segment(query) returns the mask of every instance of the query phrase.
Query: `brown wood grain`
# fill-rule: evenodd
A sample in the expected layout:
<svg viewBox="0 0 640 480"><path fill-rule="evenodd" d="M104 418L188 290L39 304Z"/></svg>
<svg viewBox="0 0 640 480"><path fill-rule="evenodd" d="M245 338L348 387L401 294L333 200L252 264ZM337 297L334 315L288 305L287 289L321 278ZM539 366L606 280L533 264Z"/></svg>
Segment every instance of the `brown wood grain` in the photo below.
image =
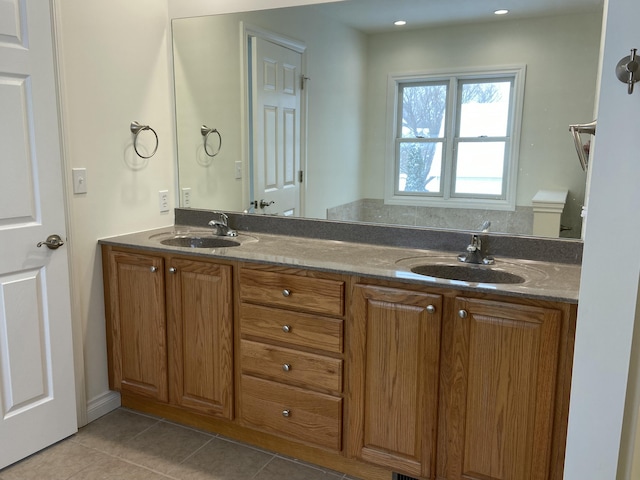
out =
<svg viewBox="0 0 640 480"><path fill-rule="evenodd" d="M167 263L175 272L168 270L167 279L168 294L169 372L170 398L172 402L211 414L231 418L233 414L233 319L232 266L180 258L170 258Z"/></svg>
<svg viewBox="0 0 640 480"><path fill-rule="evenodd" d="M349 397L349 454L363 460L393 468L413 476L430 477L434 468L440 331L442 299L437 295L370 285L356 285L353 290L352 309L352 328L349 349L350 374ZM434 314L427 311L429 306L435 309Z"/></svg>

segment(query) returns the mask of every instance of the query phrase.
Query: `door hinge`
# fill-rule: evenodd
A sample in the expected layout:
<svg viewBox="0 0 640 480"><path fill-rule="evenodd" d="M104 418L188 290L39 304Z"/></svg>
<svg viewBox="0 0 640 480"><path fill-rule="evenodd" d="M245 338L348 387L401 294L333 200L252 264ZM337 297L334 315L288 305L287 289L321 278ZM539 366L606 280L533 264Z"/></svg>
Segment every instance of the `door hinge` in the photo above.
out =
<svg viewBox="0 0 640 480"><path fill-rule="evenodd" d="M303 90L304 90L305 86L305 82L306 80L310 80L310 78L305 76L306 75L301 75L300 78L300 89Z"/></svg>
<svg viewBox="0 0 640 480"><path fill-rule="evenodd" d="M303 183L304 179L304 174L303 170L300 170L298 174L299 179L299 183Z"/></svg>

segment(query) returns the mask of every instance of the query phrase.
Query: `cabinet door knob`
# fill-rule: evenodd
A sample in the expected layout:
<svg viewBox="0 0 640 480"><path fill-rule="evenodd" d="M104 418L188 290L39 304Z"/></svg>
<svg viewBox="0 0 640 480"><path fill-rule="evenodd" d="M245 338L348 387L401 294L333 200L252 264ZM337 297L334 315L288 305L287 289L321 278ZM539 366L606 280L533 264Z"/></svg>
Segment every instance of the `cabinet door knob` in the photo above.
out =
<svg viewBox="0 0 640 480"><path fill-rule="evenodd" d="M169 272L173 274L177 272L177 268L173 267L170 267L169 270Z"/></svg>
<svg viewBox="0 0 640 480"><path fill-rule="evenodd" d="M292 329L292 327L288 325L283 325L282 327L282 331L286 333L290 333Z"/></svg>
<svg viewBox="0 0 640 480"><path fill-rule="evenodd" d="M282 295L285 297L289 297L291 295L291 291L289 289L285 289L282 291Z"/></svg>
<svg viewBox="0 0 640 480"><path fill-rule="evenodd" d="M458 316L463 319L464 319L468 317L468 312L466 310L462 309L460 311L459 309Z"/></svg>
<svg viewBox="0 0 640 480"><path fill-rule="evenodd" d="M435 313L436 311L436 310L435 306L431 305L429 305L426 307L426 311L431 314Z"/></svg>
<svg viewBox="0 0 640 480"><path fill-rule="evenodd" d="M291 371L292 368L290 364L286 363L282 365L282 367L283 371L287 372Z"/></svg>
<svg viewBox="0 0 640 480"><path fill-rule="evenodd" d="M282 416L285 417L289 417L291 415L291 411L288 409L282 411Z"/></svg>
<svg viewBox="0 0 640 480"><path fill-rule="evenodd" d="M150 271L153 273L157 272L158 268L156 266L152 266L151 268L150 266Z"/></svg>

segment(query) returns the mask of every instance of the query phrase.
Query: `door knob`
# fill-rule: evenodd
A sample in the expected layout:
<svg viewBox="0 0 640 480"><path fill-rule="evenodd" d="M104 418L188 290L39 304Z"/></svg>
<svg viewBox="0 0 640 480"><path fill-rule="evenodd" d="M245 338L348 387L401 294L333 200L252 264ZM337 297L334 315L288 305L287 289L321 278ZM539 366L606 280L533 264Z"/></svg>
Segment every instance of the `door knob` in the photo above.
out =
<svg viewBox="0 0 640 480"><path fill-rule="evenodd" d="M37 247L39 248L43 245L45 245L50 249L54 250L64 245L64 242L59 235L53 234L48 236L46 240L43 242L39 242L37 243Z"/></svg>
<svg viewBox="0 0 640 480"><path fill-rule="evenodd" d="M259 205L261 209L265 209L264 208L269 206L275 203L275 201L270 201L268 202L263 199L261 199Z"/></svg>

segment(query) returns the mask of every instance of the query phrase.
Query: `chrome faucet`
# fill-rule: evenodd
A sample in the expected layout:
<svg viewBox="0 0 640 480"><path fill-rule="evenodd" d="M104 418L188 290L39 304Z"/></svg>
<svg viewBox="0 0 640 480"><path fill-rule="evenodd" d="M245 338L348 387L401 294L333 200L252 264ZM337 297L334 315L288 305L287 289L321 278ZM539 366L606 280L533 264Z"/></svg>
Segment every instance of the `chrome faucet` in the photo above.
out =
<svg viewBox="0 0 640 480"><path fill-rule="evenodd" d="M232 229L228 226L228 217L225 213L221 212L212 212L217 215L218 215L218 219L214 219L209 222L208 225L215 228L217 232L217 235L224 236L237 237L237 231Z"/></svg>
<svg viewBox="0 0 640 480"><path fill-rule="evenodd" d="M472 234L470 244L466 247L467 252L458 255L458 260L465 263L491 265L495 262L494 258L488 255L486 249L483 249L483 242L481 236L476 233ZM487 220L482 225L480 229L480 233L488 233L491 222Z"/></svg>

